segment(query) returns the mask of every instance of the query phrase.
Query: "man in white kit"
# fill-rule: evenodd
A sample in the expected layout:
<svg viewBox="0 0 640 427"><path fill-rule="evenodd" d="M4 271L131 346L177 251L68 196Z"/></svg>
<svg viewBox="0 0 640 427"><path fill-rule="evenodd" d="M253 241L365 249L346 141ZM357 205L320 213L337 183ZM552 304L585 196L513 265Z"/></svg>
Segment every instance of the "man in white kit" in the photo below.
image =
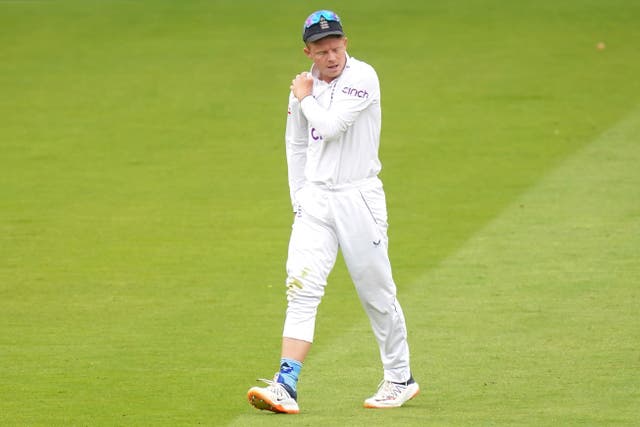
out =
<svg viewBox="0 0 640 427"><path fill-rule="evenodd" d="M292 82L285 136L290 193L295 217L289 244L287 265L287 294L288 304L284 326L280 367L273 380L263 380L267 387L253 387L248 392L249 402L257 408L282 413L299 413L296 387L301 368L313 341L317 309L340 248L362 304L368 316L378 344L383 368L383 380L375 394L363 402L366 408L399 407L419 393L419 387L411 375L405 319L397 298L388 253L386 200L381 181L377 176L381 169L378 153L381 123L380 91L377 74L371 66L348 55L346 51L347 43L339 17L333 11L321 10L310 15L305 22L303 32L304 52L313 62L311 73L299 73Z"/></svg>

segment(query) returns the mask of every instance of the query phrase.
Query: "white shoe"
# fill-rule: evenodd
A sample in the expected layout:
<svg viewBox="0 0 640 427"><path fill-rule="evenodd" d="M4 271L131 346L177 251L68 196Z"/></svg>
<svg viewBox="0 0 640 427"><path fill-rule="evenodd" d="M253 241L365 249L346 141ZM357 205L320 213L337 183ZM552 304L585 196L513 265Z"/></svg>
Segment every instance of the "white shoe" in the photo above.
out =
<svg viewBox="0 0 640 427"><path fill-rule="evenodd" d="M268 384L267 387L252 387L248 392L247 397L251 405L260 410L267 410L278 413L296 414L299 413L299 408L295 398L291 396L285 388L283 384L277 382L277 373L275 380L260 379L264 382Z"/></svg>
<svg viewBox="0 0 640 427"><path fill-rule="evenodd" d="M409 380L413 382L406 384L400 384L384 380L380 384L378 390L375 395L365 400L364 407L369 408L392 408L402 406L404 403L418 395L420 390L419 386L414 380Z"/></svg>

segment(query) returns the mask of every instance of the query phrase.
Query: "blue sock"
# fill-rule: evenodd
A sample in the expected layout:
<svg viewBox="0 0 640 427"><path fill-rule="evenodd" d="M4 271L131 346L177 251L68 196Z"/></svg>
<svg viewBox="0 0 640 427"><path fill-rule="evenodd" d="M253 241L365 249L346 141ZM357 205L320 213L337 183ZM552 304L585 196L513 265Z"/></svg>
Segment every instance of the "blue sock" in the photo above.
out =
<svg viewBox="0 0 640 427"><path fill-rule="evenodd" d="M299 375L302 368L302 363L298 361L291 359L286 358L282 358L280 362L280 369L278 377L277 382L284 384L294 399L297 397L297 393L296 389Z"/></svg>

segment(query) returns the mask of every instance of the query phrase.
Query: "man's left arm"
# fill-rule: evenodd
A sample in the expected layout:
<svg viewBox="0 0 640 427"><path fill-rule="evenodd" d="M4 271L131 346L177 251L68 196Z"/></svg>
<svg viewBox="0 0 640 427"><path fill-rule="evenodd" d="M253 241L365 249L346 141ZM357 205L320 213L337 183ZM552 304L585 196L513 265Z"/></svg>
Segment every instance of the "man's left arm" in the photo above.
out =
<svg viewBox="0 0 640 427"><path fill-rule="evenodd" d="M325 110L312 95L303 98L300 104L303 113L309 122L326 141L337 139L342 134L354 123L360 113L374 102L379 102L379 82L375 71L371 68L366 68L359 78L339 80L335 89L331 107Z"/></svg>

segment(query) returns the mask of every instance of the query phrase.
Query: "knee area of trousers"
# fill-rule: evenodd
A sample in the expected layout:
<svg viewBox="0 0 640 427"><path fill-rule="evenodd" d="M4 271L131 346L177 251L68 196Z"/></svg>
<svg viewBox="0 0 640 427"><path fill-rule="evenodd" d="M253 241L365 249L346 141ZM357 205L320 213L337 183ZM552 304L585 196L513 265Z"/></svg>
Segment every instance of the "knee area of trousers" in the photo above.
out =
<svg viewBox="0 0 640 427"><path fill-rule="evenodd" d="M398 307L395 300L390 301L387 299L373 298L362 300L362 304L367 312L374 312L378 314L384 316L394 316L398 315Z"/></svg>
<svg viewBox="0 0 640 427"><path fill-rule="evenodd" d="M310 268L304 268L297 273L290 273L286 280L287 294L289 298L302 297L312 298L317 297L321 297L323 292L323 286L316 285L313 279L313 275Z"/></svg>

